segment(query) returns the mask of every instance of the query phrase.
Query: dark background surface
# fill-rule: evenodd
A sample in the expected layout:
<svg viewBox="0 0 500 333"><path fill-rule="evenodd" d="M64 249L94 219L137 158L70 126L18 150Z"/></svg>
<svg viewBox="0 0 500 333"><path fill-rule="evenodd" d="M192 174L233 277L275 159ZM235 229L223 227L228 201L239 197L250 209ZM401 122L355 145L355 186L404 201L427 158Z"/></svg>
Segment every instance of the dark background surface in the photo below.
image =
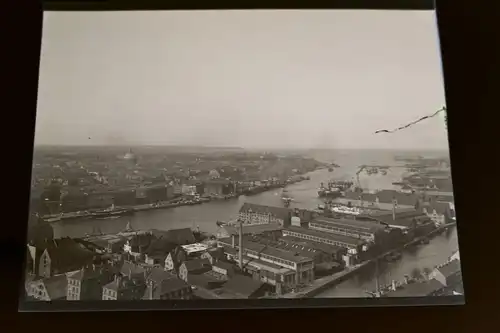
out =
<svg viewBox="0 0 500 333"><path fill-rule="evenodd" d="M35 118L42 15L40 5L35 1L16 1L17 7L14 11L4 10L9 26L3 29L7 36L4 40L2 55L11 56L2 62L5 68L3 78L6 98L2 110L3 137L4 195L3 229L1 233L2 285L2 323L13 323L2 327L2 331L18 330L14 325L31 330L91 330L122 331L158 329L163 331L175 329L186 331L199 330L310 331L314 328L330 330L449 332L493 332L499 316L499 276L497 262L499 225L496 213L496 156L500 150L493 146L500 135L485 128L487 123L497 127L495 114L498 109L492 98L495 91L493 82L499 75L494 71L498 56L497 20L491 20L499 13L492 8L480 8L479 2L451 1L437 1L437 6L446 90L451 158L466 301L466 306L352 308L265 310L140 312L136 313L105 312L97 313L52 313L17 313L25 241L34 122ZM210 1L210 8L332 8L417 9L432 8L432 1L331 1L327 4L289 2L287 7L271 1L228 3ZM132 1L95 1L84 6L61 0L58 9L183 9L209 8L207 4L196 4L191 1L136 1L135 8Z"/></svg>

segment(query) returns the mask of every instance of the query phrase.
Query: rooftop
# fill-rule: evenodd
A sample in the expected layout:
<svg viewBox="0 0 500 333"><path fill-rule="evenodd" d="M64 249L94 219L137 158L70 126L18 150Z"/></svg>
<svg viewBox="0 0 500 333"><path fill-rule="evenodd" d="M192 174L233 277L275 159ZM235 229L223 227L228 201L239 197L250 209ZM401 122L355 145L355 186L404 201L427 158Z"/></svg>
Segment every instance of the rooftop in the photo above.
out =
<svg viewBox="0 0 500 333"><path fill-rule="evenodd" d="M402 288L395 291L391 291L384 296L388 297L424 297L429 296L433 293L443 288L443 286L438 280L432 279L428 281L415 283L411 283L406 285Z"/></svg>
<svg viewBox="0 0 500 333"><path fill-rule="evenodd" d="M228 271L233 270L235 268L234 264L232 264L227 262L221 261L219 261L215 263L214 262L213 267L217 267Z"/></svg>
<svg viewBox="0 0 500 333"><path fill-rule="evenodd" d="M172 277L172 278L164 280L158 283L159 284L149 285L146 289L144 295L142 299L150 299L152 296L152 299L161 299L163 295L169 294L176 291L184 289L189 288L189 285L180 279L176 277Z"/></svg>
<svg viewBox="0 0 500 333"><path fill-rule="evenodd" d="M340 235L329 233L322 232L310 229L303 228L299 227L290 226L285 229L286 230L312 236L330 240L343 243L354 246L358 246L365 243L363 240L356 238Z"/></svg>
<svg viewBox="0 0 500 333"><path fill-rule="evenodd" d="M254 295L264 284L263 282L252 280L254 279L244 276L240 275L236 275L231 279L226 283L225 283L222 289L229 292L242 297L248 298Z"/></svg>
<svg viewBox="0 0 500 333"><path fill-rule="evenodd" d="M194 272L198 271L207 270L211 267L210 265L210 261L207 259L195 259L193 260L189 260L184 262L183 264L186 268L188 272Z"/></svg>
<svg viewBox="0 0 500 333"><path fill-rule="evenodd" d="M306 257L295 255L293 251L288 251L279 249L266 245L243 239L243 248L246 250L254 251L260 254L268 255L273 257L298 263L311 261L311 259ZM222 238L224 239L219 239L219 243L226 245L231 246L232 242L232 238ZM240 240L235 240L235 245L238 246Z"/></svg>
<svg viewBox="0 0 500 333"><path fill-rule="evenodd" d="M240 213L248 213L250 212L264 214L270 214L276 217L278 217L284 219L288 218L293 212L291 209L280 207L268 206L249 203L244 203L242 207L240 209Z"/></svg>
<svg viewBox="0 0 500 333"><path fill-rule="evenodd" d="M456 259L455 259L437 269L442 274L447 278L461 271L460 261Z"/></svg>
<svg viewBox="0 0 500 333"><path fill-rule="evenodd" d="M66 298L67 284L67 278L65 274L60 274L62 275L57 275L43 280L43 283L50 299L51 300L64 299Z"/></svg>
<svg viewBox="0 0 500 333"><path fill-rule="evenodd" d="M193 243L195 244L183 245L181 246L187 253L188 254L205 251L209 248L208 247L206 244L198 243Z"/></svg>
<svg viewBox="0 0 500 333"><path fill-rule="evenodd" d="M275 231L282 230L283 228L280 224L274 223L267 223L269 224L249 225L243 225L242 233L245 234L258 234L271 231ZM237 227L233 226L224 226L224 228L229 235L238 235L239 232Z"/></svg>
<svg viewBox="0 0 500 333"><path fill-rule="evenodd" d="M365 221L361 221L350 219L337 219L322 217L320 217L313 220L312 222L316 222L328 224L353 229L360 230L358 231L372 232L374 233L385 229L385 226L376 223Z"/></svg>
<svg viewBox="0 0 500 333"><path fill-rule="evenodd" d="M344 248L332 245L329 245L322 243L309 240L305 240L300 238L298 238L291 236L284 236L279 239L293 244L298 244L306 246L312 247L320 251L331 254L336 254L340 251L344 250Z"/></svg>

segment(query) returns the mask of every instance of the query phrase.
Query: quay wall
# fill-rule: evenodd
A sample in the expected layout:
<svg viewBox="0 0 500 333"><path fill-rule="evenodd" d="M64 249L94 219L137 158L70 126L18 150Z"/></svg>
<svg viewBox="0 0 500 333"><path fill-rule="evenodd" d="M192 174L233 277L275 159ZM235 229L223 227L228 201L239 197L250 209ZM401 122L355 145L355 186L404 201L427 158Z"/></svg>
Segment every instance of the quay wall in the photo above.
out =
<svg viewBox="0 0 500 333"><path fill-rule="evenodd" d="M349 278L365 266L382 258L394 252L400 251L408 247L418 243L424 239L437 233L455 224L455 222L453 222L440 226L431 232L423 236L415 238L415 239L396 249L391 250L372 259L363 262L347 270L317 280L312 286L301 292L293 294L284 295L284 298L310 298L315 296L326 290L333 287Z"/></svg>

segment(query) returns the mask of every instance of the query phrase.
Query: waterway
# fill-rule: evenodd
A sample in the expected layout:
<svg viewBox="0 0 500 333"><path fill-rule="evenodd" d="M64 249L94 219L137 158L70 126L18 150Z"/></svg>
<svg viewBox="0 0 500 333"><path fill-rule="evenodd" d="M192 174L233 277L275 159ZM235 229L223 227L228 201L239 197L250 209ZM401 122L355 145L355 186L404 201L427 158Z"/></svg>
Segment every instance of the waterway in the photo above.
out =
<svg viewBox="0 0 500 333"><path fill-rule="evenodd" d="M217 231L216 221L227 221L235 218L242 204L246 202L276 206L281 206L281 189L265 192L257 195L224 201L216 201L200 205L139 212L130 217L122 217L111 220L99 220L85 219L67 220L53 224L55 236L60 237L66 236L75 237L80 237L97 230L106 233L114 233L124 230L128 222L135 229L155 229L166 230L175 228L198 227L203 231L213 233ZM401 163L394 162L394 153L390 151L341 151L333 153L327 152L312 156L319 160L336 163L341 166L331 173L326 170L319 170L309 173L310 179L287 187L288 194L294 199L290 207L314 209L322 202L317 196L317 190L320 183L331 179L344 180L355 180L355 174L360 164L367 164L397 166L388 170L388 174L384 176L380 174L374 175L360 174L360 186L370 190L395 188L391 183L399 180L406 170ZM422 269L431 268L445 260L458 247L457 242L456 230L452 230L449 234L436 236L428 245L419 247L412 252L404 253L402 259L398 262L379 267L382 283L389 283L391 279L399 280L416 268ZM355 277L317 296L320 297L366 297L365 290L373 290L375 286L375 272L372 266L364 270Z"/></svg>

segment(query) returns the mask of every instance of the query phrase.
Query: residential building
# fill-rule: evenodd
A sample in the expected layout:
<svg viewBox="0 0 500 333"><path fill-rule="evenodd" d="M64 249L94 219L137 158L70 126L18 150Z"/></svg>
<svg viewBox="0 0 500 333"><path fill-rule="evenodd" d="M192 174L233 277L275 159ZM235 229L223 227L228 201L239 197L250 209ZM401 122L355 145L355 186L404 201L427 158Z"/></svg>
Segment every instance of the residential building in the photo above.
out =
<svg viewBox="0 0 500 333"><path fill-rule="evenodd" d="M201 258L209 260L210 264L213 265L219 261L225 258L224 251L225 250L221 247L217 247L215 248L211 248L209 249L205 252L201 254Z"/></svg>
<svg viewBox="0 0 500 333"><path fill-rule="evenodd" d="M180 266L178 275L181 280L188 282L188 276L191 274L201 274L211 270L212 269L210 263L208 259L203 259L199 259L189 260L183 262Z"/></svg>
<svg viewBox="0 0 500 333"><path fill-rule="evenodd" d="M284 250L257 243L249 240L244 239L242 246L242 255L268 263L276 265L280 267L294 271L295 284L308 283L314 280L314 264L312 259L298 255L294 252ZM234 239L222 239L218 240L219 246L225 247L225 253L228 247L239 249L239 241ZM238 259L233 257L233 259L239 260Z"/></svg>
<svg viewBox="0 0 500 333"><path fill-rule="evenodd" d="M146 288L145 280L140 278L133 278L117 276L113 281L103 286L102 300L139 300L143 298Z"/></svg>
<svg viewBox="0 0 500 333"><path fill-rule="evenodd" d="M123 250L124 246L127 242L127 238L117 235L99 235L97 236L92 236L85 238L86 241L92 243L101 248L108 253L117 253Z"/></svg>
<svg viewBox="0 0 500 333"><path fill-rule="evenodd" d="M38 275L45 278L78 270L82 267L92 264L97 254L88 250L80 244L69 238L59 238L45 243L45 248L41 255L39 260Z"/></svg>
<svg viewBox="0 0 500 333"><path fill-rule="evenodd" d="M136 279L144 279L146 274L147 274L146 269L144 266L139 265L139 264L128 261L124 261L119 270L120 275L126 277L127 277L131 280Z"/></svg>
<svg viewBox="0 0 500 333"><path fill-rule="evenodd" d="M142 298L144 300L172 300L179 299L186 300L192 298L192 288L187 283L176 277L172 277L174 278L164 280L157 284L150 282L148 283L144 294Z"/></svg>
<svg viewBox="0 0 500 333"><path fill-rule="evenodd" d="M152 242L156 239L152 234L147 233L145 234L138 234L133 236L124 244L123 249L124 252L129 254L135 258L138 259L141 255L145 255L146 251L150 247Z"/></svg>
<svg viewBox="0 0 500 333"><path fill-rule="evenodd" d="M165 260L165 270L167 271L171 271L177 273L179 272L179 268L183 262L187 260L188 259L188 255L187 254L183 248L179 246L178 246L168 254Z"/></svg>
<svg viewBox="0 0 500 333"><path fill-rule="evenodd" d="M243 222L243 224L248 225L268 224L272 223L282 225L282 226L289 225L291 220L292 214L292 210L287 208L267 206L248 203L244 203L239 212L239 220Z"/></svg>
<svg viewBox="0 0 500 333"><path fill-rule="evenodd" d="M374 243L376 241L376 237L384 233L387 226L366 221L358 221L351 219L336 219L324 217L319 217L309 222L309 229L315 230L346 236L362 239L368 242Z"/></svg>
<svg viewBox="0 0 500 333"><path fill-rule="evenodd" d="M102 295L102 287L112 281L113 281L114 277L118 272L111 269L111 267L97 267L93 265L79 270L80 271L73 272L67 275L67 300L100 300Z"/></svg>
<svg viewBox="0 0 500 333"><path fill-rule="evenodd" d="M162 238L170 242L175 245L186 245L196 243L196 240L194 236L193 231L189 228L181 228L179 229L171 229L167 231L162 233Z"/></svg>
<svg viewBox="0 0 500 333"><path fill-rule="evenodd" d="M224 261L218 261L212 265L212 271L213 271L226 277L230 277L234 276L235 272L235 265Z"/></svg>
<svg viewBox="0 0 500 333"><path fill-rule="evenodd" d="M27 287L27 296L32 297L37 300L44 301L49 301L66 300L67 278L65 274L60 274L49 277L31 281Z"/></svg>

